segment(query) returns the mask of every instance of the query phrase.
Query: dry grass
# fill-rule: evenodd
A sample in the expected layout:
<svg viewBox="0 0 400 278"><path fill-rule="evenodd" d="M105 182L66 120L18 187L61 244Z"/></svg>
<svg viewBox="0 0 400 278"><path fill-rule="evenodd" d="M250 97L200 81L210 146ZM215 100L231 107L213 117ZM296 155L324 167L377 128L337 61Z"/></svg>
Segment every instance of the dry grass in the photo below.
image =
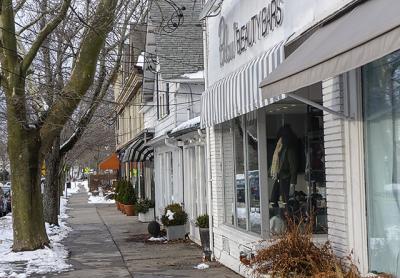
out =
<svg viewBox="0 0 400 278"><path fill-rule="evenodd" d="M328 242L321 246L315 245L312 240L312 223L305 223L302 219L298 225L293 220L288 219L286 232L273 240L269 246L258 251L254 257L250 262L250 266L255 270L255 274L269 274L273 277L302 277L325 278L361 278L357 269L353 264L347 268L343 263L334 253ZM389 276L378 276L381 277L391 277Z"/></svg>

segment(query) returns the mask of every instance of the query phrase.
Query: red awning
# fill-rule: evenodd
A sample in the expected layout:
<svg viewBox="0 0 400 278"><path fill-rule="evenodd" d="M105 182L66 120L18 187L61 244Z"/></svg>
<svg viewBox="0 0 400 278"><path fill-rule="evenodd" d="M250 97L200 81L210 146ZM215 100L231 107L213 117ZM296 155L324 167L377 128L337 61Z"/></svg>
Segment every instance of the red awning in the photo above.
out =
<svg viewBox="0 0 400 278"><path fill-rule="evenodd" d="M119 168L119 161L118 157L116 153L113 153L105 159L99 164L99 168L102 170L118 170Z"/></svg>

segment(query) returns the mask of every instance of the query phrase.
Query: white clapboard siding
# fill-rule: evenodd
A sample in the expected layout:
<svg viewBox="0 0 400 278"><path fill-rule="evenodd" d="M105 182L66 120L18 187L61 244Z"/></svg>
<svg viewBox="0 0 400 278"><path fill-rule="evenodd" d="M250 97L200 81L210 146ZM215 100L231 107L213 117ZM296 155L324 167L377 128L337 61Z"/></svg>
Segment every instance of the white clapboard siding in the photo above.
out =
<svg viewBox="0 0 400 278"><path fill-rule="evenodd" d="M324 112L324 130L325 148L327 191L328 221L328 238L331 243L333 248L338 255L343 256L348 255L348 227L347 218L346 183L345 172L346 166L344 144L344 128L343 121L338 117ZM326 80L322 83L323 93L323 105L339 112L343 112L343 92L342 79L339 77L336 77Z"/></svg>

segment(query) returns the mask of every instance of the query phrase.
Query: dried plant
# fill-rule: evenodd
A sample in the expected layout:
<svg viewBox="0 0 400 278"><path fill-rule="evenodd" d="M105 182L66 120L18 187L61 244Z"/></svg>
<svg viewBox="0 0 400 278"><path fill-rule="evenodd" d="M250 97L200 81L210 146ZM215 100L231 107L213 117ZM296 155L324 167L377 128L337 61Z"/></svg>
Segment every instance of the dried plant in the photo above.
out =
<svg viewBox="0 0 400 278"><path fill-rule="evenodd" d="M258 251L250 263L256 274L268 274L274 277L292 277L337 278L359 278L360 276L355 266L351 266L350 268L346 268L334 253L328 241L321 246L317 246L312 240L313 233L312 232L313 223L307 223L301 219L296 222L290 218L287 218L287 227L284 233L271 241L270 245Z"/></svg>

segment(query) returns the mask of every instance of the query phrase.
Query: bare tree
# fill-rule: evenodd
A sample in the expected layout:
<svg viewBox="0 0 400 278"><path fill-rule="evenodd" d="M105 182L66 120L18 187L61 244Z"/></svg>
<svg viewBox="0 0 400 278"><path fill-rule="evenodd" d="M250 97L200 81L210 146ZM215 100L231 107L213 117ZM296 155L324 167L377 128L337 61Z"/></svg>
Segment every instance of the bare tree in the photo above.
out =
<svg viewBox="0 0 400 278"><path fill-rule="evenodd" d="M72 124L72 132L68 138L64 141L60 143L60 136L56 137L53 143L52 149L46 157L46 180L44 190L44 218L47 223L58 225L59 200L62 177L63 161L67 153L72 149L82 136L87 127L91 121L97 109L102 102L107 93L112 82L115 79L121 64L123 46L128 36L128 26L135 27L137 23L141 23L144 19L146 15L146 2L136 1L126 1L121 7L117 23L121 23L121 27L116 30L101 51L99 65L95 80L89 91L90 97L82 103L84 107L80 107L71 120ZM45 68L55 68L50 63ZM107 59L110 54L113 59ZM60 52L60 57L64 54ZM51 95L56 95L53 91ZM51 80L55 78L47 78Z"/></svg>
<svg viewBox="0 0 400 278"><path fill-rule="evenodd" d="M69 11L77 13L72 6L72 0L63 0L60 6L51 8L42 15L50 18L44 27L37 32L30 32L30 37L34 37L30 42L21 43L16 28L18 21L18 14L24 13L24 1L14 7L11 0L1 0L0 5L0 43L1 85L5 93L7 115L8 147L10 162L13 197L13 209L14 251L33 250L41 248L49 242L45 229L40 186L40 167L45 156L51 149L54 142L92 84L95 77L98 57L113 26L118 0L100 0L83 32L79 33L79 49L75 49L75 56L71 65L71 71L54 102L48 110L39 117L35 117L38 105L35 98L30 98L36 88L29 83L33 63L48 38L67 17ZM21 53L19 44L24 46L27 50Z"/></svg>

